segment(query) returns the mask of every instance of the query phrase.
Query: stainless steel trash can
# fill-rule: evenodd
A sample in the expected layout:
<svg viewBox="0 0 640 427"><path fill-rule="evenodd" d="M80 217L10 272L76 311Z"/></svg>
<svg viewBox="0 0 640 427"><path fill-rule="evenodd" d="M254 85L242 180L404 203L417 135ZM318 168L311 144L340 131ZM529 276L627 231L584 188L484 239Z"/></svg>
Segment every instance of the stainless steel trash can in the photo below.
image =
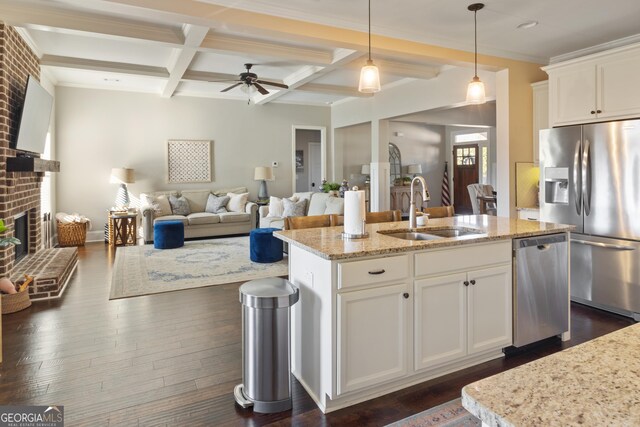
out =
<svg viewBox="0 0 640 427"><path fill-rule="evenodd" d="M298 301L300 291L287 280L280 278L269 278L250 281L241 286L239 292L242 305L243 383L236 386L234 392L236 402L243 407L253 406L255 412L264 413L274 413L291 409L290 346L290 307Z"/></svg>

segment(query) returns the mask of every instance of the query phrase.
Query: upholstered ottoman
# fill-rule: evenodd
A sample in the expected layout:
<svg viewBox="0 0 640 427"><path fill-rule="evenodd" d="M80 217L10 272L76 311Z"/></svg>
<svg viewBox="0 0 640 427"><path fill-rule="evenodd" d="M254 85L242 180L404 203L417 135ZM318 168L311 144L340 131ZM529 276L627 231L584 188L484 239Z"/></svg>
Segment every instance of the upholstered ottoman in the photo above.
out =
<svg viewBox="0 0 640 427"><path fill-rule="evenodd" d="M170 249L184 246L184 224L180 221L157 221L154 225L154 248L159 249Z"/></svg>
<svg viewBox="0 0 640 427"><path fill-rule="evenodd" d="M283 242L273 236L273 232L281 229L275 228L259 228L251 230L250 235L250 257L251 261L262 263L271 263L279 261L283 259Z"/></svg>

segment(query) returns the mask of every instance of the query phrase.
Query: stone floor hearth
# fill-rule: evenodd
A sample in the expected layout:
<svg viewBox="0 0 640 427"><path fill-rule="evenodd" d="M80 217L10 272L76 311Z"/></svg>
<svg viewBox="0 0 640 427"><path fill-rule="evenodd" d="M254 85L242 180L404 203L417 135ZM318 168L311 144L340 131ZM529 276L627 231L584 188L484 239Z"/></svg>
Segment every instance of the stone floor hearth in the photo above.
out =
<svg viewBox="0 0 640 427"><path fill-rule="evenodd" d="M78 249L74 247L70 248L51 248L41 250L35 254L31 254L20 260L16 266L11 271L10 278L15 283L24 280L24 274L34 277L34 281L29 287L29 291L31 300L58 298L62 295L65 287L76 267L78 262Z"/></svg>

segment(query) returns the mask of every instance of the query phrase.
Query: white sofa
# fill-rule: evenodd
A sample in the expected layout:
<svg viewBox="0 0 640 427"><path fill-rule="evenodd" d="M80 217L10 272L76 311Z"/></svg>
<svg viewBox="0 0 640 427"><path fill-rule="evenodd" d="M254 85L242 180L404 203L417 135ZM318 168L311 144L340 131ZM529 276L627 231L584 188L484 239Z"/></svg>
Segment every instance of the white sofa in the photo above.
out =
<svg viewBox="0 0 640 427"><path fill-rule="evenodd" d="M238 188L219 190L194 190L172 191L161 191L141 194L140 197L143 202L141 207L142 215L142 232L145 243L153 242L153 224L158 221L181 221L184 225L185 238L205 237L240 234L246 234L256 227L257 204L247 201L243 212L234 212L214 213L204 212L209 195L223 196L229 193L246 193L247 189L243 187ZM153 202L159 195L168 197L171 195L178 197L183 195L188 202L191 213L187 215L160 215Z"/></svg>
<svg viewBox="0 0 640 427"><path fill-rule="evenodd" d="M338 198L327 193L317 192L304 192L302 193L295 193L291 196L300 200L304 199L308 200L305 211L305 216L317 215L321 215L329 213L342 215L344 212L344 199ZM271 228L269 227L284 229L284 217L269 215L269 205L259 207L259 222L260 228ZM328 206L327 201L331 196L331 206Z"/></svg>

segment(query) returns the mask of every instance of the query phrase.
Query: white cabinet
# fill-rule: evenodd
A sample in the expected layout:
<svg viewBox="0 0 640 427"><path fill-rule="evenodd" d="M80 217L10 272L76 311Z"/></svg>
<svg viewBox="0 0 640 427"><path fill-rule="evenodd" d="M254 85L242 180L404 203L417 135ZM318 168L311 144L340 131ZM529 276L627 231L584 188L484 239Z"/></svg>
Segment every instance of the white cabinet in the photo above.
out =
<svg viewBox="0 0 640 427"><path fill-rule="evenodd" d="M543 68L549 75L549 118L551 126L557 126L595 122L606 120L640 117L640 87L637 83L637 77L640 73L640 45L633 45L599 53L557 64L553 64Z"/></svg>
<svg viewBox="0 0 640 427"><path fill-rule="evenodd" d="M539 209L535 208L519 208L518 211L518 218L524 220L533 220L538 221L540 216L540 212Z"/></svg>
<svg viewBox="0 0 640 427"><path fill-rule="evenodd" d="M533 162L537 165L539 162L539 130L549 128L549 94L548 81L543 81L532 84L533 98L533 150Z"/></svg>
<svg viewBox="0 0 640 427"><path fill-rule="evenodd" d="M407 347L409 304L408 285L398 284L370 289L341 293L337 295L337 372L338 382L337 394L340 395L407 375Z"/></svg>
<svg viewBox="0 0 640 427"><path fill-rule="evenodd" d="M502 265L496 267L418 280L415 283L416 302L414 307L415 319L414 329L415 333L415 370L434 367L453 361L465 356L510 345L512 341L511 282L511 265Z"/></svg>
<svg viewBox="0 0 640 427"><path fill-rule="evenodd" d="M467 353L472 354L498 347L505 347L512 344L512 294L511 265L473 271L467 274L469 283L467 290L468 318L467 327Z"/></svg>

